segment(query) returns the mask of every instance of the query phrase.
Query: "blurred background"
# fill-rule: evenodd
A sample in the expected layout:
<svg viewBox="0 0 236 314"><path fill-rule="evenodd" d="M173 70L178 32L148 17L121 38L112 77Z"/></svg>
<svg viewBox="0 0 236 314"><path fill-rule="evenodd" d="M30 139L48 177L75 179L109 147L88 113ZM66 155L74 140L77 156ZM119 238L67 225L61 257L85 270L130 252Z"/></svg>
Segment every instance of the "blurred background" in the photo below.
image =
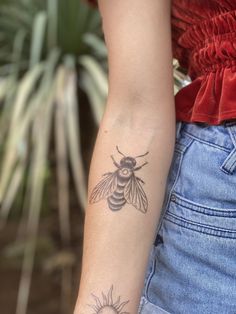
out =
<svg viewBox="0 0 236 314"><path fill-rule="evenodd" d="M72 313L78 289L81 265L83 226L86 200L88 171L97 130L105 107L108 89L107 68L107 52L102 31L100 14L96 7L81 0L0 0L0 191L0 314L7 314L64 314ZM173 72L176 92L189 82L189 78L179 66L177 61L173 59Z"/></svg>

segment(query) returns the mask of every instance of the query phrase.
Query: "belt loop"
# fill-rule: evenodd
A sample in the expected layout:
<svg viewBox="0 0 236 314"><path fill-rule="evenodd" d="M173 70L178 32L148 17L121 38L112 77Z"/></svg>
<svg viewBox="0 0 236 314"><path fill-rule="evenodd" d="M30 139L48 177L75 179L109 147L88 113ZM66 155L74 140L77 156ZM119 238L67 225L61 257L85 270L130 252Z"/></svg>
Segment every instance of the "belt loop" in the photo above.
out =
<svg viewBox="0 0 236 314"><path fill-rule="evenodd" d="M233 174L236 168L236 122L234 121L230 121L225 123L224 122L225 127L228 131L232 140L234 147L233 149L224 161L220 168L222 171L228 174Z"/></svg>

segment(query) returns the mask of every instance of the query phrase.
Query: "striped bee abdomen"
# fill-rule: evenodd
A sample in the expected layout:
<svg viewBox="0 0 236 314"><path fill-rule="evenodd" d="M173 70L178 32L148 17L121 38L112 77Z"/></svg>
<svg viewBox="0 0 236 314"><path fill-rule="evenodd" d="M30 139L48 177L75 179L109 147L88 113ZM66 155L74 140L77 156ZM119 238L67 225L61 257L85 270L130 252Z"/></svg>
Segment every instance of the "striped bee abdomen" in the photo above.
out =
<svg viewBox="0 0 236 314"><path fill-rule="evenodd" d="M109 208L113 211L117 211L119 210L125 205L126 201L124 195L124 189L126 185L130 178L130 171L124 171L124 169L121 169L121 170L118 174L117 178L118 180L116 189L111 196L107 198Z"/></svg>

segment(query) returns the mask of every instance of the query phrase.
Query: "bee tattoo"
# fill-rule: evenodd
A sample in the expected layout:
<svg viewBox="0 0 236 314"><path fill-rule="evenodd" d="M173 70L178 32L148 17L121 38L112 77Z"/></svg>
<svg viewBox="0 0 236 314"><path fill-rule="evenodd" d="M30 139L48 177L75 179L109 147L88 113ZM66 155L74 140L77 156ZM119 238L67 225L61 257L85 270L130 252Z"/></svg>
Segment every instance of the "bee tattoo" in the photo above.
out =
<svg viewBox="0 0 236 314"><path fill-rule="evenodd" d="M112 154L111 157L112 161L113 159L113 163L117 169L113 172L109 172L104 174L102 179L94 188L90 196L89 201L90 203L94 203L98 202L103 199L107 199L108 207L113 211L117 211L121 209L127 203L133 205L135 208L143 213L147 212L148 205L148 201L145 193L142 187L144 181L135 175L135 172L139 170L147 164L145 161L141 166L136 166L137 162L136 159L145 156L150 152L146 152L145 154L134 157L126 156L119 150L118 146L116 146L117 152L123 156L118 164L114 158Z"/></svg>

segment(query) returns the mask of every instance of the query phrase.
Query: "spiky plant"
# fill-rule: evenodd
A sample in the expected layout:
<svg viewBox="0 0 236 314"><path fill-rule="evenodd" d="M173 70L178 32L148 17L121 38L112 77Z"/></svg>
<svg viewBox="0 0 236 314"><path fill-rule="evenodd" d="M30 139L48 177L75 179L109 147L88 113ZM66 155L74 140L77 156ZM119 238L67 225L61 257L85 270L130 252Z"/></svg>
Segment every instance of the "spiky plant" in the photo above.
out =
<svg viewBox="0 0 236 314"><path fill-rule="evenodd" d="M61 235L63 243L67 245L70 241L69 196L69 176L68 167L70 167L80 208L84 210L86 199L86 180L81 152L80 139L79 111L81 106L78 95L82 92L87 94L96 125L100 120L102 115L107 94L107 51L102 37L100 14L81 0L6 0L0 4L0 165L0 224L4 226L23 186L24 190L19 204L23 209L23 214L27 219L25 234L26 238L21 279L20 283L17 308L17 314L26 313L38 231L39 220L43 202L47 175L50 170L49 153L55 153L57 164L58 192L58 204ZM49 147L53 137L54 148Z"/></svg>

